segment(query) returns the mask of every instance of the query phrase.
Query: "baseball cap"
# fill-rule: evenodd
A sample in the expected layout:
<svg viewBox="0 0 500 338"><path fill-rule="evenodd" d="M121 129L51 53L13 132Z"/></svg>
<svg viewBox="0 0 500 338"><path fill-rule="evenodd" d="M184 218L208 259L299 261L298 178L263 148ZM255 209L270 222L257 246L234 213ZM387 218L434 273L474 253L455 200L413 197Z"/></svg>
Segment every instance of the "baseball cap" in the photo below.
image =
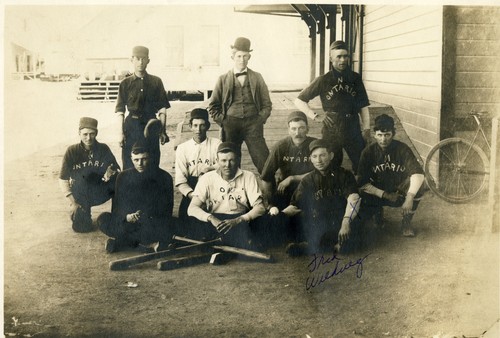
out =
<svg viewBox="0 0 500 338"><path fill-rule="evenodd" d="M238 155L240 155L240 151L239 147L235 144L231 142L223 142L218 146L217 153L224 152L232 152Z"/></svg>
<svg viewBox="0 0 500 338"><path fill-rule="evenodd" d="M149 49L147 47L141 46L134 46L132 52L132 56L141 57L148 57L149 53Z"/></svg>
<svg viewBox="0 0 500 338"><path fill-rule="evenodd" d="M388 115L386 114L381 114L375 118L374 127L374 131L378 131L377 130L386 132L387 131L393 131L394 129L394 119Z"/></svg>
<svg viewBox="0 0 500 338"><path fill-rule="evenodd" d="M330 150L330 147L327 142L321 139L317 139L317 140L312 141L309 146L309 150L311 154L316 148L325 148L329 150Z"/></svg>
<svg viewBox="0 0 500 338"><path fill-rule="evenodd" d="M292 111L288 116L288 123L292 121L292 120L299 119L305 121L307 124L307 116L301 111Z"/></svg>
<svg viewBox="0 0 500 338"><path fill-rule="evenodd" d="M132 147L131 152L135 154L149 153L149 149L145 141L141 140L140 140L136 142L135 142Z"/></svg>
<svg viewBox="0 0 500 338"><path fill-rule="evenodd" d="M207 121L208 121L208 112L206 109L200 108L196 108L192 110L190 114L191 119L203 119Z"/></svg>
<svg viewBox="0 0 500 338"><path fill-rule="evenodd" d="M334 41L330 46L330 50L341 49L347 50L348 49L346 43L344 41L338 40L336 41Z"/></svg>
<svg viewBox="0 0 500 338"><path fill-rule="evenodd" d="M82 117L79 122L79 130L83 129L84 128L89 128L97 131L98 122L96 119L88 117Z"/></svg>

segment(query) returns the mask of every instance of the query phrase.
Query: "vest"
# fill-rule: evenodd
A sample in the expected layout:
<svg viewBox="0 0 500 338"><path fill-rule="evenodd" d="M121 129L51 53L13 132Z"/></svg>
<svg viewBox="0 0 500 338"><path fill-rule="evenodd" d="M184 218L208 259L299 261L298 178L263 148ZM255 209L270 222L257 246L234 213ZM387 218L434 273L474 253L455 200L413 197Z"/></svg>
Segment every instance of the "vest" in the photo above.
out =
<svg viewBox="0 0 500 338"><path fill-rule="evenodd" d="M233 88L233 99L231 104L227 112L227 115L238 118L245 118L254 116L258 114L258 112L253 99L247 75L243 87L240 83L235 77Z"/></svg>

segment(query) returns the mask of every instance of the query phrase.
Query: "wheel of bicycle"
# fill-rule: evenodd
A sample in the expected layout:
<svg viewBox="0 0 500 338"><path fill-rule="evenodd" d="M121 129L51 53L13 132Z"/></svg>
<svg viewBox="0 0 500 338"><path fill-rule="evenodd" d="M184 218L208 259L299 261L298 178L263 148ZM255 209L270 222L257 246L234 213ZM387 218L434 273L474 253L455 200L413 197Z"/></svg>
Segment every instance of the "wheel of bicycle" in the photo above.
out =
<svg viewBox="0 0 500 338"><path fill-rule="evenodd" d="M427 157L424 168L426 180L427 184L432 191L441 198L452 203L464 203L470 201L478 196L484 188L487 183L489 175L489 162L488 158L482 149L469 141L459 138L448 138L435 145L430 151Z"/></svg>

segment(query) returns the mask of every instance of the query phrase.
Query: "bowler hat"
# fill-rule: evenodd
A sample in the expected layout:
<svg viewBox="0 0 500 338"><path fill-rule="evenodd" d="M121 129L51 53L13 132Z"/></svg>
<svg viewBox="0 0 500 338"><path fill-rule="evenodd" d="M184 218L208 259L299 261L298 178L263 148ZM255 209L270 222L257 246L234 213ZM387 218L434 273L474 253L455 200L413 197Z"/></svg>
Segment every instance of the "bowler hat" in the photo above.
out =
<svg viewBox="0 0 500 338"><path fill-rule="evenodd" d="M250 40L244 37L238 37L230 48L245 52L249 52L253 51L250 49L251 44Z"/></svg>
<svg viewBox="0 0 500 338"><path fill-rule="evenodd" d="M98 122L96 119L88 117L82 117L79 122L79 128L80 130L84 128L89 128L97 131Z"/></svg>
<svg viewBox="0 0 500 338"><path fill-rule="evenodd" d="M132 56L141 57L148 57L149 55L149 50L147 47L141 46L135 46L132 51Z"/></svg>

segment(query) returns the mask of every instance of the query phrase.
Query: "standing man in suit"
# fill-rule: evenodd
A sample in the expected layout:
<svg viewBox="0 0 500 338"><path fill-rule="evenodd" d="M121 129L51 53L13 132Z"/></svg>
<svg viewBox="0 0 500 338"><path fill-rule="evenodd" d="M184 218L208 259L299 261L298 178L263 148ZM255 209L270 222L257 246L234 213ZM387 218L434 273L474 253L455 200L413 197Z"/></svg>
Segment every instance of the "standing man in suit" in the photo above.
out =
<svg viewBox="0 0 500 338"><path fill-rule="evenodd" d="M235 67L219 77L212 94L208 109L211 116L222 129L221 140L234 143L240 148L243 141L245 141L254 164L261 173L269 153L264 137L263 127L271 113L272 107L268 89L261 74L248 68L247 64L251 57L250 40L239 36L232 47L232 58Z"/></svg>

